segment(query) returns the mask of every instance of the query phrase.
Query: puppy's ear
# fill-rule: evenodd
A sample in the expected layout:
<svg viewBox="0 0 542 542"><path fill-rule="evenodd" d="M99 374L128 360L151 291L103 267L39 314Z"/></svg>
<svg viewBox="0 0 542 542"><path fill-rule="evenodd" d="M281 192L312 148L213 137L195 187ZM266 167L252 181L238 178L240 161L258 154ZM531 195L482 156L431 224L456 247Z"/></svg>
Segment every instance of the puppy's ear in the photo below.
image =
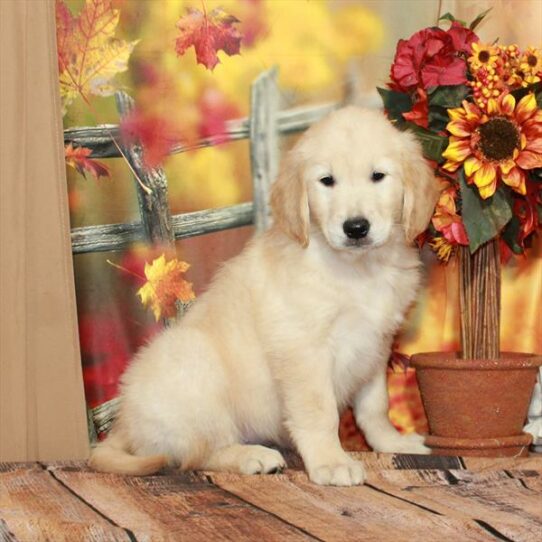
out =
<svg viewBox="0 0 542 542"><path fill-rule="evenodd" d="M412 243L420 233L425 230L430 220L439 196L439 190L437 180L427 161L423 157L421 146L413 134L404 131L402 135L404 143L401 155L402 174L404 194L402 220L407 242Z"/></svg>
<svg viewBox="0 0 542 542"><path fill-rule="evenodd" d="M282 164L278 177L271 187L270 205L275 222L288 236L300 243L304 249L309 245L309 209L306 185L301 173L300 160L295 151L290 151Z"/></svg>

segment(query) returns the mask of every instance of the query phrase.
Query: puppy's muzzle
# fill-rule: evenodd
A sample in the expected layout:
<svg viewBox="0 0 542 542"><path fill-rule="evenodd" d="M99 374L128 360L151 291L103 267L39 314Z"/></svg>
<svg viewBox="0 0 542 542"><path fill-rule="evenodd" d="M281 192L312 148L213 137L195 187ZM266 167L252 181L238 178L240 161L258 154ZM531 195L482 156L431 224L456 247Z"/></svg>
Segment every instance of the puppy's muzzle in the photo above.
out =
<svg viewBox="0 0 542 542"><path fill-rule="evenodd" d="M346 235L349 239L357 240L365 238L368 234L370 229L370 223L366 218L356 217L351 219L346 220L343 224L343 230Z"/></svg>

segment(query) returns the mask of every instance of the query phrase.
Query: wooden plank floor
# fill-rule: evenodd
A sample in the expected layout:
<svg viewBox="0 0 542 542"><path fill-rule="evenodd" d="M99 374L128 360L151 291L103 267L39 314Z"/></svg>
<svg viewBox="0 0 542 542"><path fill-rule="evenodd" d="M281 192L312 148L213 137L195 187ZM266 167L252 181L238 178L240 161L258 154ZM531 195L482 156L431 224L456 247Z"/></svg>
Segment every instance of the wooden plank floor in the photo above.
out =
<svg viewBox="0 0 542 542"><path fill-rule="evenodd" d="M538 541L542 532L542 458L487 459L359 453L355 455L364 461L369 476L364 486L349 488L321 487L310 483L295 456L287 457L290 468L280 475L244 476L220 473L181 473L172 470L153 476L138 478L94 473L81 462L0 464L0 541L195 541L377 541L409 542L476 541Z"/></svg>

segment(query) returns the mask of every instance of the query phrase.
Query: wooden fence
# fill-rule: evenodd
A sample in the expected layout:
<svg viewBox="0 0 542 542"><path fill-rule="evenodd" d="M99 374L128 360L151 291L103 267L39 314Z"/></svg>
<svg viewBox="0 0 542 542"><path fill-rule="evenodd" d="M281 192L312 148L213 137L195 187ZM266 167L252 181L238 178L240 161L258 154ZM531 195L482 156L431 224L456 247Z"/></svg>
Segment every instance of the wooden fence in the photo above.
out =
<svg viewBox="0 0 542 542"><path fill-rule="evenodd" d="M219 209L210 209L175 215L171 215L168 202L168 183L162 168L150 169L144 168L142 149L137 143L126 147L122 142L118 125L70 128L64 131L64 143L92 149L91 158L113 158L125 156L132 171L139 178L134 180L139 205L140 221L134 222L90 226L71 229L72 254L121 250L140 240L163 246L172 246L176 240L253 224L257 231L263 231L269 224L268 200L270 184L276 176L280 159L279 136L303 131L330 112L345 103L330 103L279 110L280 95L277 80L278 70L273 68L262 73L251 86L250 117L228 121L225 135L229 141L249 139L251 168L253 188L253 202L239 204ZM117 400L113 399L93 409L89 414L89 426L92 440L97 433L108 430L116 410ZM115 96L120 119L130 113L134 106L133 100L125 92L117 92ZM169 153L174 154L214 145L214 138L205 138L190 146L174 145ZM378 107L378 100L373 96L356 96L359 104L371 107Z"/></svg>

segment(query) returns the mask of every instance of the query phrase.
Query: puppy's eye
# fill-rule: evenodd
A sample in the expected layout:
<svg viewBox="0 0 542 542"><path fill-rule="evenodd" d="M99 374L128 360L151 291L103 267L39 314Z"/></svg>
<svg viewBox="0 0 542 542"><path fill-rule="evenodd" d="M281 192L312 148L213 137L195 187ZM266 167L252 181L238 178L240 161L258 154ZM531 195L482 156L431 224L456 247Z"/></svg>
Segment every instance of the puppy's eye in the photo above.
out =
<svg viewBox="0 0 542 542"><path fill-rule="evenodd" d="M375 171L372 173L371 180L377 182L383 179L386 175L385 173Z"/></svg>
<svg viewBox="0 0 542 542"><path fill-rule="evenodd" d="M323 185L328 186L332 186L335 184L335 180L333 176L329 175L319 179L319 180Z"/></svg>

